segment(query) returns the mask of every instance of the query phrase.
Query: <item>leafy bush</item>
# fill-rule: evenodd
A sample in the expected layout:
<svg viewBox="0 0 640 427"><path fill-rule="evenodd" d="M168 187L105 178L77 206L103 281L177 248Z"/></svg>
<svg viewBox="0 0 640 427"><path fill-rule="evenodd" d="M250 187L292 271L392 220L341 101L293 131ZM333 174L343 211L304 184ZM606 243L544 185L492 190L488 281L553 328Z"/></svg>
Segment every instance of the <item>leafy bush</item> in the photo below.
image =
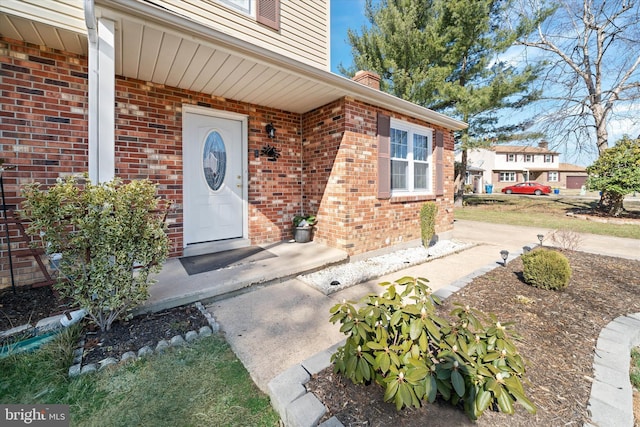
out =
<svg viewBox="0 0 640 427"><path fill-rule="evenodd" d="M23 204L22 216L32 221L26 232L41 237L47 255L62 254L58 268L60 275L56 287L63 297L69 297L80 307L86 309L89 316L102 329L107 331L114 320L148 298L148 287L152 282L148 277L149 273L157 272L168 255L169 241L165 231L163 214L158 212L158 200L155 195L155 186L149 181L134 181L126 185L117 179L106 184L93 185L88 179L83 185L75 178L69 178L44 191L37 182L24 186L22 193L26 200Z"/></svg>
<svg viewBox="0 0 640 427"><path fill-rule="evenodd" d="M341 322L340 330L348 336L346 342L332 357L334 369L356 383L374 382L385 388L384 399L395 403L398 410L406 406L419 407L423 401L434 402L437 395L455 405L461 402L469 418L476 420L487 408L495 408L506 413L514 413L514 403L518 402L530 412L535 413L535 406L526 398L522 383L525 372L525 364L512 341L515 336L510 324L502 324L493 316L487 316L476 310L458 304L451 314L455 320L451 322L435 315L435 305L440 302L431 294L427 279L406 277L392 283L380 283L387 288L382 295L369 294L360 301L360 309L345 301L331 308L331 323ZM405 287L401 292L396 290L396 284Z"/></svg>
<svg viewBox="0 0 640 427"><path fill-rule="evenodd" d="M523 266L523 276L526 283L538 288L554 290L562 289L568 285L572 272L567 258L562 254L556 251L543 249L538 249L522 255Z"/></svg>
<svg viewBox="0 0 640 427"><path fill-rule="evenodd" d="M428 202L422 205L420 213L421 237L422 243L424 247L428 248L435 233L435 225L437 214L438 208L435 202Z"/></svg>
<svg viewBox="0 0 640 427"><path fill-rule="evenodd" d="M315 225L316 221L316 216L314 215L298 215L294 216L292 221L294 227L299 227L302 222L305 221L309 227Z"/></svg>

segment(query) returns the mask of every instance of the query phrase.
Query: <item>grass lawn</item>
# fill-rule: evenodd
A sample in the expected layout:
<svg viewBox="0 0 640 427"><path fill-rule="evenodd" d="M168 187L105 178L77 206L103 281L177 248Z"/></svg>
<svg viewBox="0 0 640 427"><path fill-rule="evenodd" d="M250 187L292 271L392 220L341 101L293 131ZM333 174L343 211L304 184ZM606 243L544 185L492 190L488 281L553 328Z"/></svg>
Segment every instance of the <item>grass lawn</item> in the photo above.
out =
<svg viewBox="0 0 640 427"><path fill-rule="evenodd" d="M215 336L203 339L184 347L171 349L163 355L157 355L93 374L71 378L67 376L79 330L64 331L55 341L34 353L11 356L0 361L2 380L0 384L0 402L28 404L34 403L70 405L71 426L190 426L213 425L254 426L277 426L280 419L270 405L269 398L257 388L244 367L221 337Z"/></svg>
<svg viewBox="0 0 640 427"><path fill-rule="evenodd" d="M552 229L569 230L581 233L588 233L640 239L640 227L636 224L625 224L605 223L578 219L567 216L567 213L575 209L591 209L598 201L593 200L565 197L502 195L486 195L484 196L464 196L464 207L455 209L455 218L459 219L526 226L534 226ZM626 201L624 205L627 210L636 214L640 215L640 203Z"/></svg>

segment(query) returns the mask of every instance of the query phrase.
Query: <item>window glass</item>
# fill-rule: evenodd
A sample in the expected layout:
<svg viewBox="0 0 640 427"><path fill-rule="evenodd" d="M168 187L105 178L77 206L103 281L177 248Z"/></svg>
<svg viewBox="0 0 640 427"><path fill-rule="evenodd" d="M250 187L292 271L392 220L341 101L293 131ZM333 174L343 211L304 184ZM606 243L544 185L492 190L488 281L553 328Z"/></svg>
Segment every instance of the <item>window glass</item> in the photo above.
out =
<svg viewBox="0 0 640 427"><path fill-rule="evenodd" d="M391 170L391 189L402 192L415 192L426 193L431 191L432 155L432 130L424 127L391 119L390 140Z"/></svg>
<svg viewBox="0 0 640 427"><path fill-rule="evenodd" d="M515 172L500 172L499 177L499 181L504 182L515 182L516 180L516 176Z"/></svg>
<svg viewBox="0 0 640 427"><path fill-rule="evenodd" d="M209 187L214 191L218 190L222 185L226 172L226 165L227 161L226 156L226 150L224 142L218 132L214 131L207 136L203 150L203 170L205 179Z"/></svg>
<svg viewBox="0 0 640 427"><path fill-rule="evenodd" d="M418 163L414 165L414 188L417 189L427 190L429 181L429 171L428 164L424 163Z"/></svg>
<svg viewBox="0 0 640 427"><path fill-rule="evenodd" d="M558 180L558 172L549 172L548 175L548 180L551 182L557 182Z"/></svg>
<svg viewBox="0 0 640 427"><path fill-rule="evenodd" d="M391 188L394 189L407 190L407 170L408 162L395 160L391 162Z"/></svg>
<svg viewBox="0 0 640 427"><path fill-rule="evenodd" d="M406 159L408 152L408 145L407 132L395 129L391 129L391 133L390 137L391 143L391 158L397 158Z"/></svg>
<svg viewBox="0 0 640 427"><path fill-rule="evenodd" d="M251 12L251 0L218 0L218 1L241 11L245 13L250 14Z"/></svg>
<svg viewBox="0 0 640 427"><path fill-rule="evenodd" d="M414 151L413 149L414 155L414 160L419 161L426 161L428 156L428 139L426 135L414 134Z"/></svg>

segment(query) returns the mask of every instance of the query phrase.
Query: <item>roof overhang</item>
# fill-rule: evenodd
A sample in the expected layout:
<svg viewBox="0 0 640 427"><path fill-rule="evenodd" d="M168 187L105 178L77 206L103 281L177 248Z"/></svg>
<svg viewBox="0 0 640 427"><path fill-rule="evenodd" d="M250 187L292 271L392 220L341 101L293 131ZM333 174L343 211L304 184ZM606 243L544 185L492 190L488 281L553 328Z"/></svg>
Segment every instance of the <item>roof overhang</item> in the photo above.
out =
<svg viewBox="0 0 640 427"><path fill-rule="evenodd" d="M182 17L151 3L132 0L96 0L95 11L97 18L115 21L116 41L115 74L127 77L267 107L297 113L305 113L341 98L348 97L432 123L453 130L465 129L467 124L335 74L270 51ZM72 52L86 54L87 34L70 34L66 28L52 31L50 27L47 31L15 31L10 37L57 48L66 48L60 42L60 34L64 33L66 39L74 40ZM24 22L25 18L1 13L0 19L12 22L12 28L42 28L47 24L31 21Z"/></svg>

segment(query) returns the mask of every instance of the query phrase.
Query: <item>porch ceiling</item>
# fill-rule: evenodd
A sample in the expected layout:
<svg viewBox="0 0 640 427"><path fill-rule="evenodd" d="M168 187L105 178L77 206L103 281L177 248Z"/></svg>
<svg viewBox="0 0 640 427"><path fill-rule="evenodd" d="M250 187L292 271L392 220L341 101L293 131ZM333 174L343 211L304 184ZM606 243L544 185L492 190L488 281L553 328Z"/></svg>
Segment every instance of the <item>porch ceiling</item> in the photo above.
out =
<svg viewBox="0 0 640 427"><path fill-rule="evenodd" d="M271 52L168 12L151 4L124 0L97 0L96 16L115 21L115 74L165 85L296 113L304 113L346 96L403 113L455 130L465 129L466 124L340 76ZM88 52L87 35L0 12L0 26L4 35L11 38L84 55Z"/></svg>

